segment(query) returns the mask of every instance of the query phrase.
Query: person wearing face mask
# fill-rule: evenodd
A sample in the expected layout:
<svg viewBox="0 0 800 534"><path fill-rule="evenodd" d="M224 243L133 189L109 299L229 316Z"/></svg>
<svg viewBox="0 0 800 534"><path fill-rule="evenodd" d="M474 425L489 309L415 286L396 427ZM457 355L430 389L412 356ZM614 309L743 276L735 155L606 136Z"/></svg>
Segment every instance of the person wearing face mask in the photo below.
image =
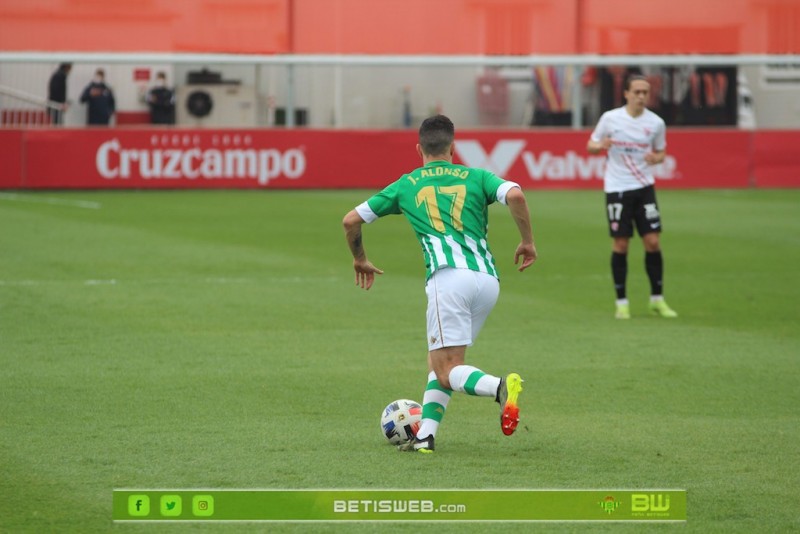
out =
<svg viewBox="0 0 800 534"><path fill-rule="evenodd" d="M175 124L175 104L174 91L167 86L166 81L166 75L163 71L157 73L154 86L148 91L147 100L150 110L151 124Z"/></svg>
<svg viewBox="0 0 800 534"><path fill-rule="evenodd" d="M94 78L81 94L80 102L87 104L87 125L92 126L96 125L105 126L109 125L110 120L115 112L115 102L114 95L110 87L105 84L105 74L103 69L97 69Z"/></svg>

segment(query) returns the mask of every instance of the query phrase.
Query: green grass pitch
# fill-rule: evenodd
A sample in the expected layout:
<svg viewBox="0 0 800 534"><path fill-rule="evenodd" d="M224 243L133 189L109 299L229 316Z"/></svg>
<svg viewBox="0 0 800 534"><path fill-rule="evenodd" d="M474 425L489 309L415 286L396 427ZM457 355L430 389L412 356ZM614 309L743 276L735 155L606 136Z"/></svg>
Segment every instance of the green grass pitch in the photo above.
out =
<svg viewBox="0 0 800 534"><path fill-rule="evenodd" d="M659 195L664 225L665 295L680 316L676 321L649 317L641 242L633 242L628 264L632 320L615 322L602 192L528 192L540 260L522 275L512 266L517 234L505 207L492 206L490 238L501 275L501 299L466 360L494 375L516 370L525 378L520 429L511 438L501 435L495 403L455 394L431 456L398 453L385 443L378 429L381 409L397 397L421 400L425 371L423 264L417 243L402 217L392 217L365 227L365 245L371 260L386 272L368 293L355 287L340 218L371 191L301 192L86 192L4 193L0 195L0 531L5 532L240 532L366 532L416 528L419 532L650 532L784 532L799 529L800 445L800 191L661 191ZM181 524L113 524L110 517L113 488L487 488L593 489L594 488L686 488L689 516L686 525L600 524Z"/></svg>

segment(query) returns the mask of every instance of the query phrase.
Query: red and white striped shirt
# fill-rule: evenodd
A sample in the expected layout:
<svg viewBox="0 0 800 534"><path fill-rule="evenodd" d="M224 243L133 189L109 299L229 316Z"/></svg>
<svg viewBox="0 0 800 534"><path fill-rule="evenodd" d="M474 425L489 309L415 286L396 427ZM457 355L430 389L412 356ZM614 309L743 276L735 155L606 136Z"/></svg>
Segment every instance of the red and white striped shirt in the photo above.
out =
<svg viewBox="0 0 800 534"><path fill-rule="evenodd" d="M652 166L646 163L644 157L648 152L665 150L666 146L666 127L664 121L658 115L647 109L637 117L631 117L624 106L605 112L601 117L591 136L592 141L600 142L607 137L611 138L612 146L608 151L604 179L604 192L620 192L638 189L654 184L655 180L652 170Z"/></svg>

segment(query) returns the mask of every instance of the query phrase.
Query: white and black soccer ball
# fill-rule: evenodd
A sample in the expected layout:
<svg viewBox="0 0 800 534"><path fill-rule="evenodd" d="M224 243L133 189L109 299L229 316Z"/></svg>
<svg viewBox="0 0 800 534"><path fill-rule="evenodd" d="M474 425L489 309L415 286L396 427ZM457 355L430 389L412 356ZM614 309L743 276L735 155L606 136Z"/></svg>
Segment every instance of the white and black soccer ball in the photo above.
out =
<svg viewBox="0 0 800 534"><path fill-rule="evenodd" d="M416 402L408 399L400 399L389 404L383 411L381 419L381 431L391 445L399 445L409 441L415 437L421 423L422 415L422 406Z"/></svg>

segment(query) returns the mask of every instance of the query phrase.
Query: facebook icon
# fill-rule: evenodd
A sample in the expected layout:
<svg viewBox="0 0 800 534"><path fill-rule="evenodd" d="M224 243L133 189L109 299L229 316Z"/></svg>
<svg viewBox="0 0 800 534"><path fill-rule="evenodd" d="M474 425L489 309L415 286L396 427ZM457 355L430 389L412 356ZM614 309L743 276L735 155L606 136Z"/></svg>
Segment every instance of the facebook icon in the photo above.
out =
<svg viewBox="0 0 800 534"><path fill-rule="evenodd" d="M148 495L138 494L136 495L130 495L128 499L128 512L130 516L147 516L150 512L150 500Z"/></svg>

